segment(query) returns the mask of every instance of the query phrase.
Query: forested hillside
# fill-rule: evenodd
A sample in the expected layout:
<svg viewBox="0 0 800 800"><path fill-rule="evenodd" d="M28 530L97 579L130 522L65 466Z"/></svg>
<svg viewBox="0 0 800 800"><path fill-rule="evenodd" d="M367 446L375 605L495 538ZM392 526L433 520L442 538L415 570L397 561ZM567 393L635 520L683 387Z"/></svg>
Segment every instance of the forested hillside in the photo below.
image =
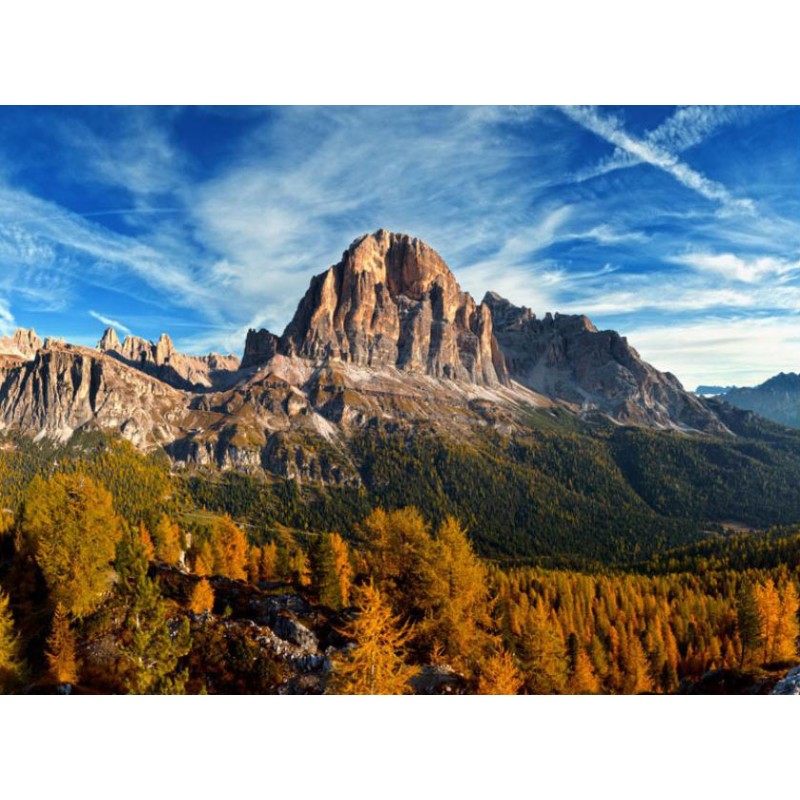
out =
<svg viewBox="0 0 800 800"><path fill-rule="evenodd" d="M127 444L89 436L64 449L32 444L2 450L0 463L0 683L3 691L279 693L624 693L689 691L705 674L721 675L719 686L742 685L764 691L798 659L798 531L790 527L758 535L707 535L704 541L663 550L655 513L632 488L611 456L625 432L613 431L587 452L586 436L541 431L526 442L492 441L497 470L484 472L493 489L476 487L471 506L468 489L478 455L468 447L436 449L428 439L402 445L388 434L364 449L365 488L332 494L287 483L270 484L233 473L223 477L175 474L165 457L143 455ZM504 554L526 539L508 504L528 491L540 495L541 519L558 518L566 532L562 541L554 522L525 554L540 566L521 566ZM548 558L577 559L582 528L605 518L608 525L591 555L608 557L619 540L631 560L602 567L586 558L578 571L544 567ZM469 515L497 498L497 519L482 529L483 518ZM427 458L436 482L405 479ZM700 536L691 518L669 529ZM613 539L613 519L626 519L625 534ZM570 516L571 498L584 498ZM633 547L638 531L646 547Z"/></svg>

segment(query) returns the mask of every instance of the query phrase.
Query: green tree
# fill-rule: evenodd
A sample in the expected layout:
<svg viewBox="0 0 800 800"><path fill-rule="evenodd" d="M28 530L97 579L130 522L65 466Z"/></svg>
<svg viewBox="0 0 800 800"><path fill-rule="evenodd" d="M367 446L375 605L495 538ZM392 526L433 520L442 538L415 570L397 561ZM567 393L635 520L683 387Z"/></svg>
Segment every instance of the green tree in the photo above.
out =
<svg viewBox="0 0 800 800"><path fill-rule="evenodd" d="M740 642L740 658L739 663L740 669L760 652L763 643L761 618L752 582L744 581L739 588L736 599L737 628Z"/></svg>
<svg viewBox="0 0 800 800"><path fill-rule="evenodd" d="M157 585L147 574L147 559L138 540L129 535L123 539L117 561L120 574L118 590L122 603L122 621L120 637L120 649L122 657L121 674L123 685L126 691L133 694L172 694L183 693L187 677L186 673L176 671L179 660L190 651L191 641L188 619L174 620L169 617L167 604L163 599Z"/></svg>
<svg viewBox="0 0 800 800"><path fill-rule="evenodd" d="M313 581L317 588L320 602L325 605L335 610L340 610L350 604L350 598L352 579L352 568L350 564L349 549L343 539L336 533L326 533L321 536L314 555Z"/></svg>
<svg viewBox="0 0 800 800"><path fill-rule="evenodd" d="M103 487L81 473L57 473L48 479L34 477L25 495L23 518L23 531L54 600L63 604L66 611L76 617L83 617L94 611L108 594L114 579L112 563L121 533L120 523L114 511L111 494Z"/></svg>

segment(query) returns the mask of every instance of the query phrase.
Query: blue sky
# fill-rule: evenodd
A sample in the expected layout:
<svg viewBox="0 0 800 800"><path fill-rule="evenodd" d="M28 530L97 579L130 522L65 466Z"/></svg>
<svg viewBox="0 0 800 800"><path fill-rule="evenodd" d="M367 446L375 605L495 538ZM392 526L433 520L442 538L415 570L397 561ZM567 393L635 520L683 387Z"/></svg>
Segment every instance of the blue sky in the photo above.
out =
<svg viewBox="0 0 800 800"><path fill-rule="evenodd" d="M335 262L354 237L382 227L419 236L440 252L465 288L478 298L493 289L542 315L547 311L587 313L599 327L617 328L656 367L674 372L691 389L698 383L757 383L780 370L800 370L800 108L713 107L335 108L5 108L0 108L0 334L19 326L93 345L110 319L119 330L153 338L166 331L188 352L240 351L249 326L282 331L312 276Z"/></svg>

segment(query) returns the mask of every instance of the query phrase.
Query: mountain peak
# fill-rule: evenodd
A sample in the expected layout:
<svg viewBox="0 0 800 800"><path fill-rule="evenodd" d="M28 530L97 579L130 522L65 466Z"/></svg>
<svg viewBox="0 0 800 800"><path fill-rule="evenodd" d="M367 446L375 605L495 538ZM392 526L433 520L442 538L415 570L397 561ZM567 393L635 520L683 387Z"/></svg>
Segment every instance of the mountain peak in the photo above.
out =
<svg viewBox="0 0 800 800"><path fill-rule="evenodd" d="M102 352L113 350L120 350L122 346L116 331L113 327L109 327L104 331L103 335L98 344L98 349Z"/></svg>
<svg viewBox="0 0 800 800"><path fill-rule="evenodd" d="M9 337L0 337L0 354L19 356L26 359L31 359L42 346L42 341L33 328L27 329L20 328L15 330L13 334Z"/></svg>
<svg viewBox="0 0 800 800"><path fill-rule="evenodd" d="M370 367L391 367L440 377L484 384L504 383L506 379L502 357L493 339L491 313L487 307L477 305L470 295L462 291L450 269L436 251L417 238L380 229L355 240L344 253L340 262L315 278L280 340L280 352L318 361L330 358Z"/></svg>

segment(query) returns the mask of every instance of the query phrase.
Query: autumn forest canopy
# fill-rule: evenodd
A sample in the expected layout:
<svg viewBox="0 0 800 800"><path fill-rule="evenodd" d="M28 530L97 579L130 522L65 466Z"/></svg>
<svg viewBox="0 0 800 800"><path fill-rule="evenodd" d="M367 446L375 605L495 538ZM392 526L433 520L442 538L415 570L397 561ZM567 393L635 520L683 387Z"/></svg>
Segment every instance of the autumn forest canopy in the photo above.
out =
<svg viewBox="0 0 800 800"><path fill-rule="evenodd" d="M27 443L0 453L0 685L4 692L156 693L313 692L368 694L437 693L667 693L689 690L710 674L728 682L762 683L797 662L800 534L789 528L716 536L615 565L589 560L571 570L531 558L526 565L499 557L474 523L430 505L357 503L329 508L335 528L291 485L247 482L246 477L175 473L164 457L140 454L128 443L89 437L64 449Z"/></svg>

